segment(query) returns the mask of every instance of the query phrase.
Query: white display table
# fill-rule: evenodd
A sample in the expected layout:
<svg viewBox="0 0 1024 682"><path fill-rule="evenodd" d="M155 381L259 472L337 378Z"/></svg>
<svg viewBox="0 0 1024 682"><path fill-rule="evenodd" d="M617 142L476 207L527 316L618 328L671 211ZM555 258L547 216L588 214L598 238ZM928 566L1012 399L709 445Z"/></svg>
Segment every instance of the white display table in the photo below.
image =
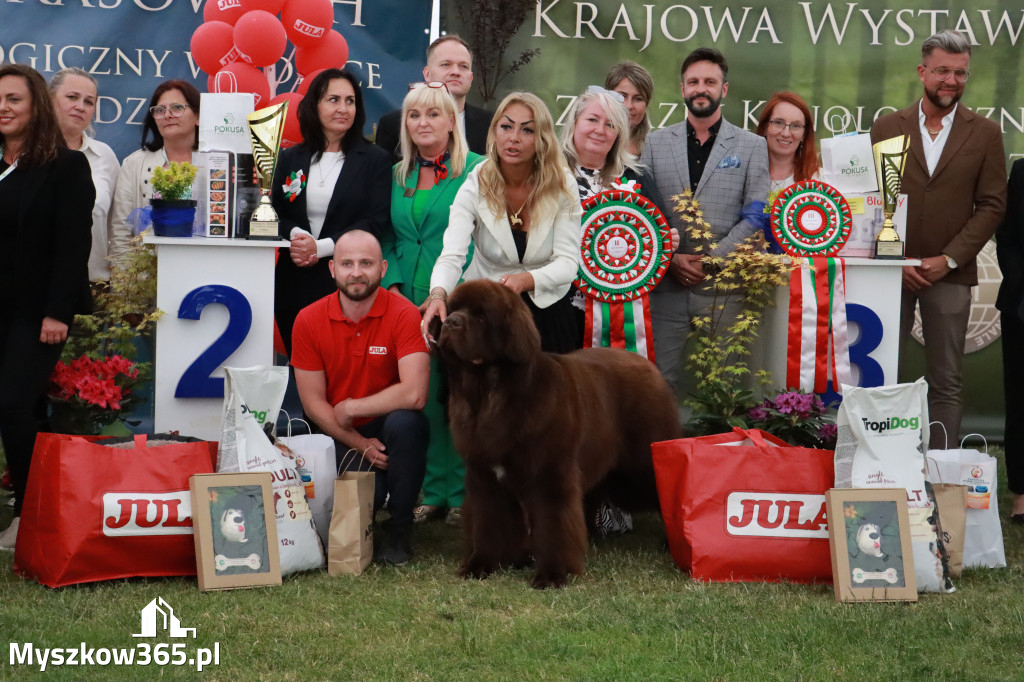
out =
<svg viewBox="0 0 1024 682"><path fill-rule="evenodd" d="M854 385L869 387L896 383L899 357L899 332L903 266L920 265L920 260L878 260L867 258L846 258L846 291L848 328L853 381ZM764 368L772 372L773 387L781 387L785 384L789 295L789 286L777 290L775 306L766 317L762 336L765 340Z"/></svg>
<svg viewBox="0 0 1024 682"><path fill-rule="evenodd" d="M157 257L157 306L165 315L157 322L155 371L154 426L156 432L177 431L184 435L219 441L223 400L223 366L244 367L273 364L273 329L275 248L287 248L290 242L197 237L189 238L158 237L147 232L143 242L155 245Z"/></svg>

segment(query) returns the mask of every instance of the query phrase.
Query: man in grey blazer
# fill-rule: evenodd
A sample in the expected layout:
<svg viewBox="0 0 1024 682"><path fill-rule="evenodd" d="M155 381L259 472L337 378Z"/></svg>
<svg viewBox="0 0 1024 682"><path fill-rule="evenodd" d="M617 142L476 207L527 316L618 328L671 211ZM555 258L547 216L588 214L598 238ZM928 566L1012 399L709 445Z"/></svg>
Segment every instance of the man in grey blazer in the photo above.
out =
<svg viewBox="0 0 1024 682"><path fill-rule="evenodd" d="M649 136L640 159L653 173L657 188L672 206L671 198L689 188L699 202L717 243L711 255L726 257L758 228L741 217L741 210L757 201L766 202L770 187L767 150L764 138L736 127L722 117L721 104L728 91L728 65L722 53L712 48L698 48L687 56L681 67L681 92L687 108L687 117L684 122L655 131ZM713 303L710 284L716 270L686 232L678 215L672 210L667 217L671 225L679 230L681 241L672 261L669 272L650 296L651 314L657 365L669 383L678 392L684 362L683 353L693 317L707 314ZM737 304L730 304L723 312L724 321L736 314Z"/></svg>
<svg viewBox="0 0 1024 682"><path fill-rule="evenodd" d="M931 446L940 448L959 443L962 409L962 369L973 287L978 283L976 257L999 225L1006 207L1006 165L1000 124L958 105L970 74L971 43L960 33L946 29L928 38L922 45L922 63L916 68L925 96L907 108L879 118L870 129L873 143L900 135L910 136L910 147L903 174L902 191L908 195L906 257L920 259L920 266L904 266L900 336L902 350L913 325L915 309L920 302L925 348L930 418L944 426L931 429Z"/></svg>

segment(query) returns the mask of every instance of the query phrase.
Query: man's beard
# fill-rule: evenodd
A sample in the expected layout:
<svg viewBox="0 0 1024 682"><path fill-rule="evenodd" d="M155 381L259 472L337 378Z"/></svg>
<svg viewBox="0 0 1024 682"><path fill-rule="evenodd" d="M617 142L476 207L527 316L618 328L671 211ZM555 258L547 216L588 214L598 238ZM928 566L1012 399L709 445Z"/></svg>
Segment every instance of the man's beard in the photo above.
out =
<svg viewBox="0 0 1024 682"><path fill-rule="evenodd" d="M373 295L379 287L380 281L372 281L361 279L356 280L351 280L344 284L337 283L338 288L342 295L352 301L356 302L365 300ZM353 292L349 289L354 285L362 285L366 287L362 292Z"/></svg>
<svg viewBox="0 0 1024 682"><path fill-rule="evenodd" d="M932 105L941 110L946 110L951 108L961 100L964 91L961 89L954 93L950 93L939 95L939 89L931 90L925 88L925 95Z"/></svg>
<svg viewBox="0 0 1024 682"><path fill-rule="evenodd" d="M721 103L721 98L715 98L707 93L699 93L688 98L683 98L688 111L697 118L707 118L714 114L718 109ZM704 97L710 100L709 104L705 106L696 105L694 100Z"/></svg>

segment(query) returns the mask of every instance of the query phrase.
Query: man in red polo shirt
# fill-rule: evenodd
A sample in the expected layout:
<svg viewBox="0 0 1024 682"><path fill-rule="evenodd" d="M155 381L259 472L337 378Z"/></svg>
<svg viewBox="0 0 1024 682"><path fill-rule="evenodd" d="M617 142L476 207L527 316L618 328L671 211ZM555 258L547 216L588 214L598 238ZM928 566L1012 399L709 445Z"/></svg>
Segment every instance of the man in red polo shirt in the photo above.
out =
<svg viewBox="0 0 1024 682"><path fill-rule="evenodd" d="M304 411L322 431L336 439L339 455L353 447L365 456L347 468L351 469L376 472L375 511L387 500L391 518L375 560L383 564L403 565L411 558L410 537L413 524L413 511L424 476L429 429L423 410L427 397L429 375L429 352L420 330L420 313L407 299L378 287L387 267L378 240L368 232L353 230L339 237L329 266L339 292L327 296L301 310L294 324L291 362Z"/></svg>

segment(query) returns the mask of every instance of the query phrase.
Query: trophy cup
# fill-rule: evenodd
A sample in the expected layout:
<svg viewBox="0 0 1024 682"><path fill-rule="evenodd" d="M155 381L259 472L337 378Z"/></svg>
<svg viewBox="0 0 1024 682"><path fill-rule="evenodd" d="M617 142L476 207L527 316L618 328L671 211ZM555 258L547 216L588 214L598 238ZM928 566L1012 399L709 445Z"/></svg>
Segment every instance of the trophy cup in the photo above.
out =
<svg viewBox="0 0 1024 682"><path fill-rule="evenodd" d="M253 150L255 168L259 177L260 197L259 204L252 215L247 239L280 240L278 229L278 217L270 201L270 196L287 110L287 100L277 105L258 110L248 116L250 131L250 139Z"/></svg>
<svg viewBox="0 0 1024 682"><path fill-rule="evenodd" d="M904 259L904 245L894 227L893 218L901 188L903 172L909 147L910 136L902 135L881 141L873 145L874 162L883 205L884 223L875 240L875 259Z"/></svg>

